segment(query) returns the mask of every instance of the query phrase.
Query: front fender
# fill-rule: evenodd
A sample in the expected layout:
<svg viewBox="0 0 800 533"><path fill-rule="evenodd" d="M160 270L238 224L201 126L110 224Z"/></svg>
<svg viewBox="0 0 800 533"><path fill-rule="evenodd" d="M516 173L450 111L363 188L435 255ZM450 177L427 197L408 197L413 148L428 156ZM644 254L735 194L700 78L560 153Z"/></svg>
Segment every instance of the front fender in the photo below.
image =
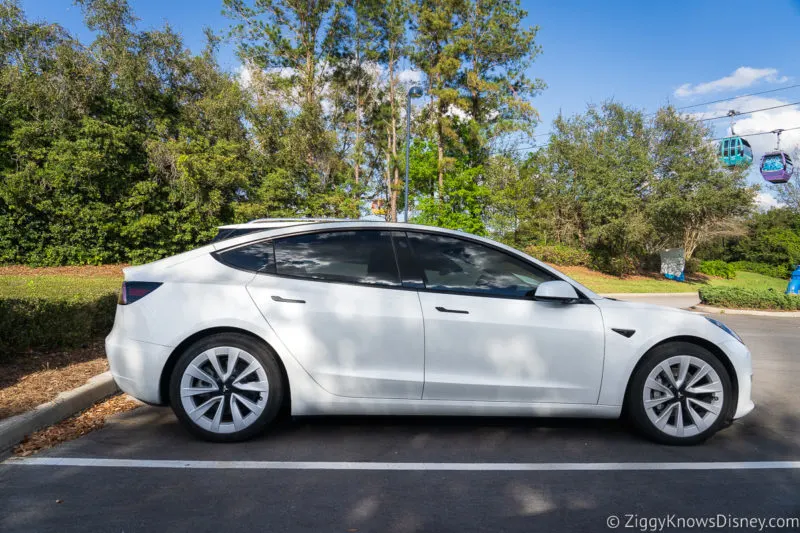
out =
<svg viewBox="0 0 800 533"><path fill-rule="evenodd" d="M697 339L699 343L711 343L718 353L724 354L736 374L732 378L736 381L741 380L741 374L749 371L749 353L747 363L731 360L731 350L724 348L732 337L706 320L703 315L677 309L638 303L608 300L598 300L598 305L602 311L606 330L605 359L600 394L597 402L602 405L621 406L624 401L627 385L637 364L653 347L671 340L688 340ZM614 328L632 330L636 332L628 338L613 331Z"/></svg>

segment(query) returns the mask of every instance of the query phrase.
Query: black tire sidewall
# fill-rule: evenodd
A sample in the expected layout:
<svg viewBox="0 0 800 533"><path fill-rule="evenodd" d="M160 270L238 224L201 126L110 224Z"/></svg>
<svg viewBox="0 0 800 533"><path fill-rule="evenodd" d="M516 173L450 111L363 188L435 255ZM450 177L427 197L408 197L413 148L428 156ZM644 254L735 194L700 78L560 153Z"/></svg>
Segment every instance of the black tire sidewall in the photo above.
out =
<svg viewBox="0 0 800 533"><path fill-rule="evenodd" d="M284 397L282 373L275 354L264 343L245 335L234 333L218 333L198 340L183 351L179 357L171 375L169 390L171 406L181 423L193 434L203 439L215 442L236 442L249 439L265 431L278 414ZM269 385L269 389L266 407L256 421L246 428L232 433L214 433L196 425L186 412L180 399L180 384L184 371L195 357L206 350L223 346L230 346L244 350L257 359L264 367Z"/></svg>
<svg viewBox="0 0 800 533"><path fill-rule="evenodd" d="M727 425L732 417L735 405L733 385L728 370L718 357L704 347L686 342L672 342L655 347L648 352L634 371L626 400L626 410L631 421L638 430L650 439L658 443L674 445L691 445L703 442ZM659 364L665 360L678 355L688 355L701 359L710 365L719 376L723 387L723 403L720 415L714 423L701 433L690 437L675 437L664 433L654 426L647 414L642 401L645 381L652 370Z"/></svg>

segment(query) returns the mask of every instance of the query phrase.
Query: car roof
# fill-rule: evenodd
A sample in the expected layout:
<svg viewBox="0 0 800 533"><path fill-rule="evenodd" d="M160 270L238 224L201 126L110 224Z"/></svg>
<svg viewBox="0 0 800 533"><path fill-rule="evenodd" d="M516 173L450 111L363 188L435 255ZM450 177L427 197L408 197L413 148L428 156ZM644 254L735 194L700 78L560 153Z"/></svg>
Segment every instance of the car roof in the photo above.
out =
<svg viewBox="0 0 800 533"><path fill-rule="evenodd" d="M249 221L245 223L223 225L218 227L219 230L236 229L270 228L290 226L304 224L311 224L327 222L349 222L358 220L347 219L325 218L263 218Z"/></svg>

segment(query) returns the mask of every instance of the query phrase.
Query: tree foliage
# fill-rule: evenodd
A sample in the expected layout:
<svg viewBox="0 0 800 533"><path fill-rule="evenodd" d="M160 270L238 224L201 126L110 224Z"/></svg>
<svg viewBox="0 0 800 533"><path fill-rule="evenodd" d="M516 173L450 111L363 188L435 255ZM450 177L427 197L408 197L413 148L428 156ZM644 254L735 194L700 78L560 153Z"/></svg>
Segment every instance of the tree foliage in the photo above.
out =
<svg viewBox="0 0 800 533"><path fill-rule="evenodd" d="M0 262L44 265L150 261L208 242L219 224L272 216L360 216L376 199L391 222L402 208L406 118L412 119L409 207L414 221L489 235L517 246L579 253L580 261L617 273L631 272L662 247L682 246L689 255L746 218L754 191L746 186L741 172L722 169L708 143L709 131L669 107L650 117L616 102L589 107L584 114L557 117L548 144L527 152L518 149L529 142L539 117L532 102L545 83L531 75L540 48L536 41L538 28L523 25L527 14L516 0L220 0L229 25L220 36L209 32L206 49L192 53L170 26L142 31L127 0L77 0L93 40L83 43L56 23L28 21L17 0L0 0ZM754 255L760 261L785 263L795 258L794 226L750 227L754 241L741 239L724 249L730 255ZM223 37L237 46L242 72L227 72L216 63L216 48ZM414 83L425 87L425 97L408 107L406 95Z"/></svg>

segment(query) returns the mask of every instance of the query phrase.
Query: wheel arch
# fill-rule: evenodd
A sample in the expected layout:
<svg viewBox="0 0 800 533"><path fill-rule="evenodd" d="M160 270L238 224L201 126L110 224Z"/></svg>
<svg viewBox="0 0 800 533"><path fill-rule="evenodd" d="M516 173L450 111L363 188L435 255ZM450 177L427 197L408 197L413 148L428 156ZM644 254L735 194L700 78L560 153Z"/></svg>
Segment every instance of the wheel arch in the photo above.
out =
<svg viewBox="0 0 800 533"><path fill-rule="evenodd" d="M179 343L171 352L162 370L159 382L159 393L164 405L170 405L170 396L169 392L170 378L178 360L188 346L208 336L221 333L234 333L246 336L264 345L274 354L281 372L285 393L281 410L287 412L291 412L291 389L287 371L280 355L264 338L250 331L240 328L229 326L219 326L197 331Z"/></svg>
<svg viewBox="0 0 800 533"><path fill-rule="evenodd" d="M706 349L717 357L728 373L731 381L733 396L732 406L738 405L739 386L737 373L729 357L718 345L704 338L690 335L680 335L664 339L654 344L644 351L634 366L627 379L622 408L623 414L626 412L631 384L636 373L649 353L660 346L675 342L684 342L696 345Z"/></svg>

